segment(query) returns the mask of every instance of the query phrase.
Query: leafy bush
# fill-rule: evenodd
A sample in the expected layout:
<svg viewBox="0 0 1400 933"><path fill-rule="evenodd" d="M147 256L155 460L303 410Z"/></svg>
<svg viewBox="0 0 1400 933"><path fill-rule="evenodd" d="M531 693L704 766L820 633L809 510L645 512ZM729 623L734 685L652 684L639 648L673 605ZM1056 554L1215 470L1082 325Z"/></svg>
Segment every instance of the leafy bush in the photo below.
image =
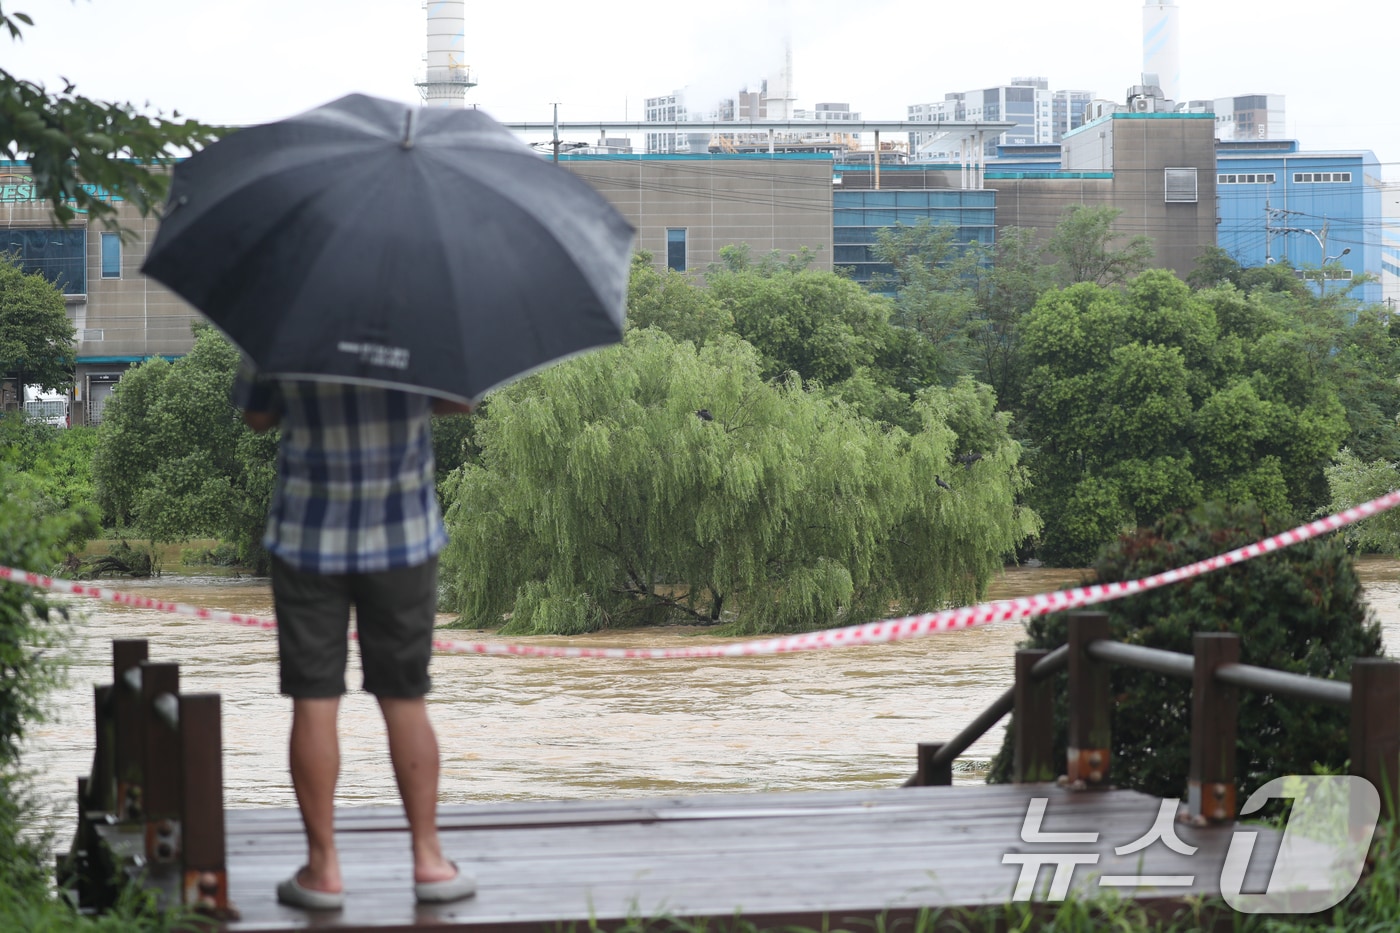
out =
<svg viewBox="0 0 1400 933"><path fill-rule="evenodd" d="M1362 588L1341 536L1332 535L1186 581L1106 604L1112 638L1126 643L1190 653L1195 632L1239 633L1242 662L1316 677L1348 679L1351 659L1381 654L1380 627L1363 601ZM1115 665L1110 679L1116 700L1112 721L1112 782L1164 797L1183 796L1189 766L1190 682ZM1312 773L1316 764L1334 770L1342 767L1348 754L1347 711L1243 689L1239 695L1239 742L1237 769L1240 799L1264 782L1283 774ZM1150 528L1122 537L1104 551L1093 567L1096 582L1131 580L1188 564L1240 547L1283 531L1253 507L1208 504L1189 512L1169 515ZM1054 648L1067 640L1067 616L1055 615L1031 620L1025 647ZM989 783L1010 780L1012 735L993 762ZM1063 774L1068 715L1062 703L1056 711L1057 768ZM1067 697L1067 674L1057 676L1056 697Z"/></svg>
<svg viewBox="0 0 1400 933"><path fill-rule="evenodd" d="M62 429L13 413L0 417L0 465L8 470L7 488L18 491L22 488L31 516L40 521L53 521L59 544L78 550L98 529L98 516L90 465L97 442L95 430L87 428ZM44 570L48 567L25 567L32 570Z"/></svg>

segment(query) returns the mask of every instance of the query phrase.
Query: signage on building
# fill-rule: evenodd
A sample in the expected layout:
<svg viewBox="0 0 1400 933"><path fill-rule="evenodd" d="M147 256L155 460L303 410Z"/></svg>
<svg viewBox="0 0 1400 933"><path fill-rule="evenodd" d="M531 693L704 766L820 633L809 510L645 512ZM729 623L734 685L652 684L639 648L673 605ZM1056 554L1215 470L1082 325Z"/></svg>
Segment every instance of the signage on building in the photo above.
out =
<svg viewBox="0 0 1400 933"><path fill-rule="evenodd" d="M0 174L0 203L20 203L37 202L46 200L29 175L9 174ZM88 194L99 199L109 201L117 201L124 200L119 196L114 196L98 185L84 183L79 186Z"/></svg>

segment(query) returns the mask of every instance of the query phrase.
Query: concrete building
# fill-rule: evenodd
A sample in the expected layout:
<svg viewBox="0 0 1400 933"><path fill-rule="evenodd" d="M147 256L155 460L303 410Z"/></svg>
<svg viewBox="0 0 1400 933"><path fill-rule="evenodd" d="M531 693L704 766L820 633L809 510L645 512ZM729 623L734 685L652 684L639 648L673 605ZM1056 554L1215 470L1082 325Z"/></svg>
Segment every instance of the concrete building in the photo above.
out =
<svg viewBox="0 0 1400 933"><path fill-rule="evenodd" d="M199 316L184 301L138 271L157 228L156 218L142 218L137 210L116 199L118 221L133 234L127 238L104 228L90 228L85 214L78 214L66 229L55 222L46 203L35 197L27 164L0 161L0 249L17 255L22 269L42 274L63 291L69 319L75 326L77 362L71 421L74 425L99 423L104 402L122 373L134 363L151 356L173 357L185 354L193 344L192 326Z"/></svg>
<svg viewBox="0 0 1400 933"><path fill-rule="evenodd" d="M992 193L996 229L1012 226L1034 228L1043 240L1052 232L1066 207L1075 204L1112 207L1121 211L1114 228L1127 235L1146 234L1153 242L1155 265L1189 275L1201 246L1215 244L1215 211L1216 169L1212 115L1123 111L1106 115L1067 134L1061 146L1002 146L1002 159L987 164L979 185ZM906 167L888 167L881 173L880 187L887 189L960 189L966 186L959 166L914 163ZM842 179L842 192L874 187L873 174L845 170ZM959 215L958 224L976 227L977 213ZM987 203L979 199L961 206L963 210L984 211Z"/></svg>
<svg viewBox="0 0 1400 933"><path fill-rule="evenodd" d="M775 250L788 255L807 248L815 255L814 268L832 268L832 160L828 154L781 154L705 155L560 156L560 164L594 186L638 229L636 247L651 252L657 264L681 272L703 272L710 263L719 263L721 247L746 243L756 258Z"/></svg>

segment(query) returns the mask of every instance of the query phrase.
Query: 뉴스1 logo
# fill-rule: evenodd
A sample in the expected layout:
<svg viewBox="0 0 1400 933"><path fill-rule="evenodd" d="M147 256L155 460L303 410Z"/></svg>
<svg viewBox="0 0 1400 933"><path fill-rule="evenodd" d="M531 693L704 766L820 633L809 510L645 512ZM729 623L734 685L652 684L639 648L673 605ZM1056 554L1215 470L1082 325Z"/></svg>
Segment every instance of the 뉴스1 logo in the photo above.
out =
<svg viewBox="0 0 1400 933"><path fill-rule="evenodd" d="M1241 827L1234 830L1221 872L1219 889L1228 906L1243 913L1310 914L1333 908L1354 889L1360 877L1380 813L1379 793L1365 777L1330 776L1291 776L1274 779L1252 793L1240 811L1241 817L1259 811L1268 800L1276 798L1294 800L1265 892L1244 894L1244 883L1260 832ZM1059 902L1067 896L1076 868L1099 864L1099 852L1065 851L1065 847L1098 843L1099 832L1045 832L1041 829L1049 798L1031 798L1021 832L1023 843L1056 847L1060 851L1006 853L1001 862L1020 866L1011 901L1031 901L1041 868L1055 867L1042 899ZM1180 856L1193 856L1198 848L1182 841L1176 833L1177 798L1164 798L1151 828L1138 839L1113 848L1117 856L1131 855L1159 843ZM1102 888L1183 888L1193 885L1196 874L1163 875L1099 875L1095 882Z"/></svg>

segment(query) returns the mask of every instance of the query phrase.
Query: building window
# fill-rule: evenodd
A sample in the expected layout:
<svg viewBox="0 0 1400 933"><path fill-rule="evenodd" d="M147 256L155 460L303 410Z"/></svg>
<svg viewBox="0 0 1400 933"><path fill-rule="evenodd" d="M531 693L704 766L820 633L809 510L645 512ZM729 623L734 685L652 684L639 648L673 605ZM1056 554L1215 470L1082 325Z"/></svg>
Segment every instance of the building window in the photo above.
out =
<svg viewBox="0 0 1400 933"><path fill-rule="evenodd" d="M0 252L12 255L26 274L40 274L67 295L86 294L87 241L85 229L11 228L0 232Z"/></svg>
<svg viewBox="0 0 1400 933"><path fill-rule="evenodd" d="M686 272L687 250L687 230L683 228L668 228L666 232L666 245L667 265L668 269L679 272Z"/></svg>
<svg viewBox="0 0 1400 933"><path fill-rule="evenodd" d="M1219 174L1217 184L1273 184L1276 180L1275 173L1258 173L1254 174Z"/></svg>
<svg viewBox="0 0 1400 933"><path fill-rule="evenodd" d="M1295 183L1351 183L1351 172L1315 172L1313 173L1294 173L1293 179Z"/></svg>
<svg viewBox="0 0 1400 933"><path fill-rule="evenodd" d="M101 243L101 274L104 279L121 277L121 242L118 233L100 233Z"/></svg>
<svg viewBox="0 0 1400 933"><path fill-rule="evenodd" d="M1165 202L1170 203L1196 203L1198 199L1197 194L1197 168L1165 168Z"/></svg>

